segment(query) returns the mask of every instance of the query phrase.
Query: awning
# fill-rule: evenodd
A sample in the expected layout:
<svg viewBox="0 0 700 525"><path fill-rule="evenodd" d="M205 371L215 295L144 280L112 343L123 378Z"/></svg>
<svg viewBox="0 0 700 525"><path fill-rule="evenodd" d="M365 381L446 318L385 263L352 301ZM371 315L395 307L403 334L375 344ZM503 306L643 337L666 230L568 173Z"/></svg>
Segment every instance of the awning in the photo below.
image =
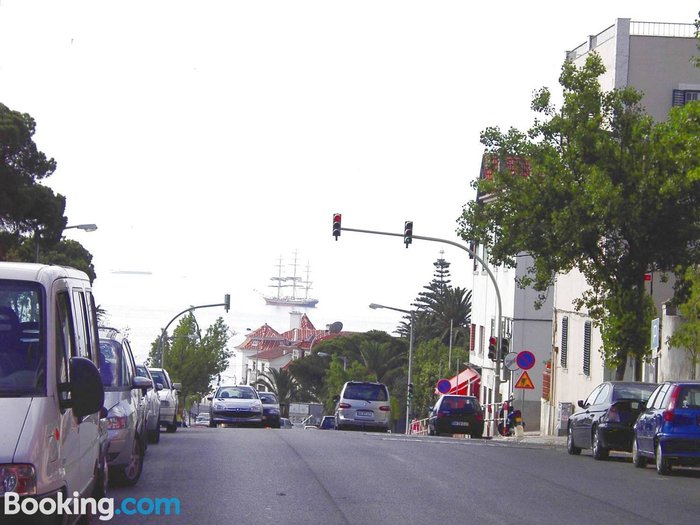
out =
<svg viewBox="0 0 700 525"><path fill-rule="evenodd" d="M471 395L479 397L481 375L469 368L468 368L458 373L456 376L449 379L451 387L449 394L464 395ZM440 394L436 388L435 392L438 396Z"/></svg>

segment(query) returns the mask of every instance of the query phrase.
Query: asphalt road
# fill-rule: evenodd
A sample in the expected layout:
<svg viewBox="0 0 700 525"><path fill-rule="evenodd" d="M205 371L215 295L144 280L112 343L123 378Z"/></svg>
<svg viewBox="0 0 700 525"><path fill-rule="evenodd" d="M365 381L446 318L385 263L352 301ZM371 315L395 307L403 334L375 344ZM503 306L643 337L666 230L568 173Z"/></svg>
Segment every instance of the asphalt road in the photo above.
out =
<svg viewBox="0 0 700 525"><path fill-rule="evenodd" d="M180 515L115 515L110 523L216 524L223 523L250 524L382 524L386 523L573 524L606 524L697 523L700 515L700 469L678 469L669 477L658 476L652 466L642 471L634 468L627 454L614 455L610 461L595 461L585 451L580 457L569 456L563 447L536 443L407 436L356 432L227 428L215 429L194 427L162 435L160 444L149 446L142 478L135 487L112 488L117 507L126 498L180 498ZM145 501L142 508L148 511L150 503ZM137 506L131 499L129 509Z"/></svg>

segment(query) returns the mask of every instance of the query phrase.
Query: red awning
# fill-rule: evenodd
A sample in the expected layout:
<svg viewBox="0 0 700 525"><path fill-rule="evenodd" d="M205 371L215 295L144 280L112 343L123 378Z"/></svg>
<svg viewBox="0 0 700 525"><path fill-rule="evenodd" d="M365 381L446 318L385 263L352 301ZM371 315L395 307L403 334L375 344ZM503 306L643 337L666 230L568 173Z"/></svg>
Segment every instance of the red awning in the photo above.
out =
<svg viewBox="0 0 700 525"><path fill-rule="evenodd" d="M468 368L462 371L457 375L449 379L451 387L449 394L464 395L472 395L479 398L480 382L481 376L473 370ZM438 395L440 394L436 389L435 393Z"/></svg>

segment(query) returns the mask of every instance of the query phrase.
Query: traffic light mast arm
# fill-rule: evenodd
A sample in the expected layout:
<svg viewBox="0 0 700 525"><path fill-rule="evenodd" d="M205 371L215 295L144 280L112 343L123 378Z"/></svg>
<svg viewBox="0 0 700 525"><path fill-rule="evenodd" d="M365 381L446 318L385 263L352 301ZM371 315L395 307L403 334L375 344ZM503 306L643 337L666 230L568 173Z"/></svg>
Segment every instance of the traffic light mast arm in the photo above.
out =
<svg viewBox="0 0 700 525"><path fill-rule="evenodd" d="M495 277L487 264L477 253L465 246L453 241L444 239L417 235L412 235L413 239L424 240L452 245L465 251L472 255L482 266L486 271L494 286L496 294L497 304L497 332L496 336L498 340L496 348L501 348L501 329L502 305L500 291ZM495 402L500 402L500 359L495 360L495 375L494 380ZM391 236L404 237L404 233L396 233L341 227L341 230L362 233Z"/></svg>

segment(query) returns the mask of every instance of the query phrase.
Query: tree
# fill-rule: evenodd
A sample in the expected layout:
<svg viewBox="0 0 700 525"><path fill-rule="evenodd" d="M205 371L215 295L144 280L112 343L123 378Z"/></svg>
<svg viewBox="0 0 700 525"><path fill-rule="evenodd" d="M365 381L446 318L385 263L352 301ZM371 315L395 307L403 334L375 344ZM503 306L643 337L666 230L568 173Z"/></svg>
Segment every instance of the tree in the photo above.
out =
<svg viewBox="0 0 700 525"><path fill-rule="evenodd" d="M458 230L463 238L489 245L491 263L514 266L516 254L529 253L534 263L519 284L544 292L553 281L554 275L578 268L590 288L576 302L577 309L585 308L600 330L604 345L601 353L607 366L617 366L616 378L622 378L628 356L643 357L648 354L648 328L653 312L653 303L644 288L644 274L651 269L667 273L697 261L700 235L700 149L696 146L700 130L700 107L697 102L672 110L668 121L656 125L640 106L641 95L630 87L603 93L597 79L605 70L599 56L591 53L582 69L566 61L560 77L564 98L560 111L551 106L548 89L542 89L533 97L532 109L540 115L526 135L514 129L503 134L498 128L487 128L480 138L496 168L492 177L474 182L480 198L464 207Z"/></svg>
<svg viewBox="0 0 700 525"><path fill-rule="evenodd" d="M51 189L39 182L55 173L56 165L55 159L48 159L45 154L39 151L33 140L36 124L30 115L17 112L0 103L0 260L11 261L36 261L66 264L85 271L93 281L95 274L91 255L78 242L62 240L62 233L67 223L64 214L66 203L65 197L54 193Z"/></svg>
<svg viewBox="0 0 700 525"><path fill-rule="evenodd" d="M180 320L173 332L173 337L169 341L165 337L161 348L159 336L152 344L149 359L150 366L160 366L162 362L167 369L173 381L182 383L182 390L181 394L185 400L189 401L188 396L194 396L199 399L209 393L214 377L226 370L231 353L226 346L229 340L228 329L222 318L218 318L214 324L208 327L203 336L194 316L191 312Z"/></svg>
<svg viewBox="0 0 700 525"><path fill-rule="evenodd" d="M269 391L273 392L277 397L279 401L282 414L282 417L289 417L289 404L295 399L297 390L297 385L294 377L288 370L284 369L270 369L262 373L260 377L256 380L256 385L263 386Z"/></svg>
<svg viewBox="0 0 700 525"><path fill-rule="evenodd" d="M690 283L690 293L687 301L679 305L679 309L684 321L676 330L669 339L669 344L673 347L683 348L687 353L690 366L690 379L696 379L696 373L698 365L700 361L700 267L694 266L686 270L685 277L686 281Z"/></svg>

